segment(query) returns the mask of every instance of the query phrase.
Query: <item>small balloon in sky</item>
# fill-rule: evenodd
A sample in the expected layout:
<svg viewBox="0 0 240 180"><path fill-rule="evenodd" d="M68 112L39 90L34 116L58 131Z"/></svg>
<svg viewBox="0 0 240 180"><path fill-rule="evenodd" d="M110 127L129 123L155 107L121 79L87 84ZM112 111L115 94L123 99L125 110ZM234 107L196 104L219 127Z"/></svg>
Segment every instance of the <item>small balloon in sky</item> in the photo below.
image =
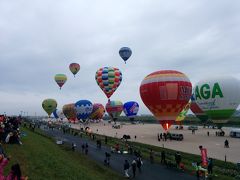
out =
<svg viewBox="0 0 240 180"><path fill-rule="evenodd" d="M67 80L67 76L64 74L56 74L55 76L55 80L58 85L60 88L61 90L61 88L65 83Z"/></svg>
<svg viewBox="0 0 240 180"><path fill-rule="evenodd" d="M126 62L130 57L132 54L132 52L130 48L128 47L122 47L119 51L120 58L121 57L124 61L126 65Z"/></svg>
<svg viewBox="0 0 240 180"><path fill-rule="evenodd" d="M75 78L75 76L78 72L80 69L80 65L77 63L71 63L69 66L70 71L71 71L74 76Z"/></svg>

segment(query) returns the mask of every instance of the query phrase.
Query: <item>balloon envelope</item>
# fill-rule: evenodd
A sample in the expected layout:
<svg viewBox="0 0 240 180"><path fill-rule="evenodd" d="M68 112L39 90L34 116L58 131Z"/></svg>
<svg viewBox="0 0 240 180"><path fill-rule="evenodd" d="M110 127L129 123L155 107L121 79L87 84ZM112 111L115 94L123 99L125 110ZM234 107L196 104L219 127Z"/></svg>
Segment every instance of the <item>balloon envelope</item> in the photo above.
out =
<svg viewBox="0 0 240 180"><path fill-rule="evenodd" d="M106 104L106 108L105 106L107 112L111 118L115 121L120 115L121 114L123 109L123 105L121 101L110 101Z"/></svg>
<svg viewBox="0 0 240 180"><path fill-rule="evenodd" d="M232 77L228 77L226 76L224 77L215 77L206 79L201 81L197 83L194 89L195 89L194 95L195 95L196 102L201 109L209 116L213 122L219 124L220 127L223 123L229 122L228 121L228 120L233 114L238 106L240 102L240 89L239 80L236 79Z"/></svg>
<svg viewBox="0 0 240 180"><path fill-rule="evenodd" d="M52 112L56 109L57 106L57 103L55 99L45 99L42 103L42 108L46 111L49 116L53 113Z"/></svg>
<svg viewBox="0 0 240 180"><path fill-rule="evenodd" d="M111 96L116 90L120 84L122 80L122 75L121 71L117 68L111 67L103 67L105 68L100 68L96 73L95 78L98 85L101 88L108 98L112 97Z"/></svg>
<svg viewBox="0 0 240 180"><path fill-rule="evenodd" d="M91 114L90 115L90 119L96 120L101 119L102 119L105 112L105 109L103 105L99 103L94 103L93 105L93 109Z"/></svg>
<svg viewBox="0 0 240 180"><path fill-rule="evenodd" d="M85 121L88 117L89 119L90 114L92 113L93 107L92 103L88 100L79 100L81 101L77 101L75 104L75 106L77 117L78 120L82 120Z"/></svg>
<svg viewBox="0 0 240 180"><path fill-rule="evenodd" d="M75 121L76 119L76 115L75 104L73 103L69 104L64 105L62 109L63 113L69 121Z"/></svg>
<svg viewBox="0 0 240 180"><path fill-rule="evenodd" d="M130 48L128 47L123 47L119 50L119 54L120 56L125 62L126 64L126 62L132 54L132 52Z"/></svg>
<svg viewBox="0 0 240 180"><path fill-rule="evenodd" d="M182 124L181 123L185 118L187 115L188 110L190 109L191 104L190 100L187 104L179 114L176 119L176 123L178 124Z"/></svg>
<svg viewBox="0 0 240 180"><path fill-rule="evenodd" d="M178 115L186 105L189 101L192 91L192 86L190 81L186 75L180 72L172 70L163 70L161 71L157 71L152 73L145 77L141 84L140 88L140 92L141 98L144 103L153 114L160 122L160 123L166 131L175 121Z"/></svg>
<svg viewBox="0 0 240 180"><path fill-rule="evenodd" d="M123 109L126 116L132 118L136 116L138 112L139 108L139 104L138 103L133 101L131 101L124 103L123 108Z"/></svg>
<svg viewBox="0 0 240 180"><path fill-rule="evenodd" d="M72 72L74 76L77 74L80 69L80 65L77 63L71 63L69 66L70 71Z"/></svg>
<svg viewBox="0 0 240 180"><path fill-rule="evenodd" d="M55 76L55 80L58 85L60 88L61 90L61 88L65 83L67 80L67 76L64 74L56 74Z"/></svg>
<svg viewBox="0 0 240 180"><path fill-rule="evenodd" d="M204 112L198 105L196 102L195 98L194 97L194 93L191 97L191 104L190 108L192 112L196 115L197 118L201 120L201 122L205 123L209 118L207 114L205 113Z"/></svg>

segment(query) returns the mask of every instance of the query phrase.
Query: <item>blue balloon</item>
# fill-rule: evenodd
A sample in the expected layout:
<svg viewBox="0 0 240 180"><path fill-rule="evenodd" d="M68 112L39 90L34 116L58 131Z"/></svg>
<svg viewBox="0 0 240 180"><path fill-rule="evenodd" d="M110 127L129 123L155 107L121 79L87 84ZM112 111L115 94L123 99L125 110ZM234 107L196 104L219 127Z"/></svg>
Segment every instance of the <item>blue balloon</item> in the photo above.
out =
<svg viewBox="0 0 240 180"><path fill-rule="evenodd" d="M85 122L88 118L92 112L93 108L93 106L91 102L87 100L80 100L76 102L75 105L76 113L78 121L79 120L83 120Z"/></svg>
<svg viewBox="0 0 240 180"><path fill-rule="evenodd" d="M121 57L125 62L126 64L126 62L132 54L132 52L130 48L128 47L123 47L119 50L119 54Z"/></svg>
<svg viewBox="0 0 240 180"><path fill-rule="evenodd" d="M139 108L139 104L138 103L133 101L128 101L130 102L126 102L123 106L124 114L125 112L126 116L131 118L136 116L138 112Z"/></svg>
<svg viewBox="0 0 240 180"><path fill-rule="evenodd" d="M56 108L53 112L54 117L57 119L59 118L58 113L57 115L57 110Z"/></svg>

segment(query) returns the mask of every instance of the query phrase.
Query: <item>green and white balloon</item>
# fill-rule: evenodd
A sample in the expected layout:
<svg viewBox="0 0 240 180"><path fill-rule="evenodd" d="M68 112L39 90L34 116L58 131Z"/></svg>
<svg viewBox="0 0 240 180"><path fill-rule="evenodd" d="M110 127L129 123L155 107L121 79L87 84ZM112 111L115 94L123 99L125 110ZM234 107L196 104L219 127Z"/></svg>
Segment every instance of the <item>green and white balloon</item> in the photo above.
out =
<svg viewBox="0 0 240 180"><path fill-rule="evenodd" d="M227 123L229 118L233 115L240 102L240 81L232 77L218 77L216 78L209 78L201 81L196 84L194 92L195 98L198 105L210 118L213 122L217 124L218 124L220 128L222 123Z"/></svg>

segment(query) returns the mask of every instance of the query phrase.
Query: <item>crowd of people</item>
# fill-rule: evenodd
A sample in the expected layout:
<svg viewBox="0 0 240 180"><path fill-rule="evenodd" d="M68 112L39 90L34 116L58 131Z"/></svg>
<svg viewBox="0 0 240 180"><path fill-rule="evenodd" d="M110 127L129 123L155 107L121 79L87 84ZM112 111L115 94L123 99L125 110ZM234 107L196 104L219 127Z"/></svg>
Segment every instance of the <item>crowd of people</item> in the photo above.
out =
<svg viewBox="0 0 240 180"><path fill-rule="evenodd" d="M7 144L20 144L21 146L22 142L20 140L20 131L19 127L22 119L21 116L15 117L9 117L5 115L0 115L0 142L1 140L0 147L0 180L26 180L29 178L22 176L22 174L21 169L19 163L16 163L11 166L11 170L9 171L7 175L4 175L4 170L5 168L8 164L11 158L11 156L8 156L5 152L2 146L2 143Z"/></svg>

